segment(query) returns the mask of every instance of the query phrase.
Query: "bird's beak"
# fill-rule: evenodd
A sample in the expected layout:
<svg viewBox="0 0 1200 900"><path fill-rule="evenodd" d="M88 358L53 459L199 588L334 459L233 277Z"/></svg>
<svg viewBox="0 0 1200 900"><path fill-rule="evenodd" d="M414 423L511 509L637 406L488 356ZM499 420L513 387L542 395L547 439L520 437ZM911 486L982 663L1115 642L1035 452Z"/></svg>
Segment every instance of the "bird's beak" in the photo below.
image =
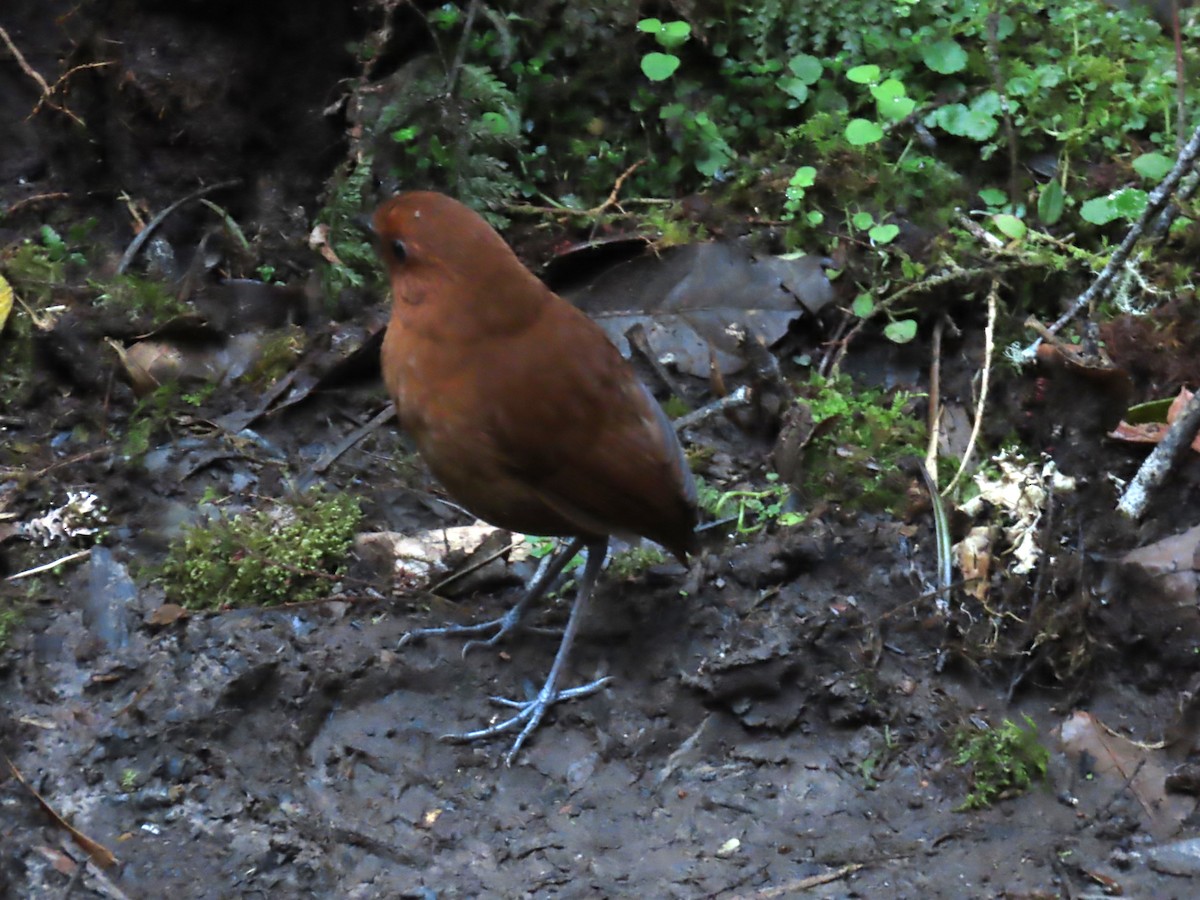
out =
<svg viewBox="0 0 1200 900"><path fill-rule="evenodd" d="M351 219L352 224L356 227L369 239L374 240L377 235L371 216L365 213L354 216Z"/></svg>

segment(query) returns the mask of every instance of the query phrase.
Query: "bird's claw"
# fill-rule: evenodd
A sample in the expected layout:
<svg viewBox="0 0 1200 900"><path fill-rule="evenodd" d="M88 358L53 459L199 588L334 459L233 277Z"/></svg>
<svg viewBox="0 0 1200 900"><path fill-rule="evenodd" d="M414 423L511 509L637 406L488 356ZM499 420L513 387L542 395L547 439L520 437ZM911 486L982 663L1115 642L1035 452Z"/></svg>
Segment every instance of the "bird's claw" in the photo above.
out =
<svg viewBox="0 0 1200 900"><path fill-rule="evenodd" d="M545 686L534 699L521 701L495 696L490 698L493 703L517 710L516 714L505 720L489 727L468 732L441 735L440 740L453 743L467 743L495 736L512 730L525 723L505 758L505 763L510 766L526 740L538 726L550 706L558 702L587 696L601 689L613 680L613 676L604 676L586 684L563 690L547 692Z"/></svg>
<svg viewBox="0 0 1200 900"><path fill-rule="evenodd" d="M468 651L475 646L494 646L508 635L519 629L520 617L515 607L498 618L470 625L452 625L415 629L404 634L397 643L397 650L414 640L426 637L480 635L495 631L489 638L468 640L462 650L462 657L466 657Z"/></svg>

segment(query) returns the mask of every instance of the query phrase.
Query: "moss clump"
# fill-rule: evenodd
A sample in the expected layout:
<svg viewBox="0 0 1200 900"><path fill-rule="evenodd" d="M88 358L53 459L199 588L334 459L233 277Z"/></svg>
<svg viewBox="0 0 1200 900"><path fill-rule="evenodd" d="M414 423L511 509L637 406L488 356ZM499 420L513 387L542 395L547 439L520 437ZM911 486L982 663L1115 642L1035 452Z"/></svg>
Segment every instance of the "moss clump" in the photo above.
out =
<svg viewBox="0 0 1200 900"><path fill-rule="evenodd" d="M15 608L0 608L0 651L5 648L13 631L20 623L22 619L21 613Z"/></svg>
<svg viewBox="0 0 1200 900"><path fill-rule="evenodd" d="M316 491L292 504L250 514L218 519L190 528L172 544L156 579L163 585L169 598L190 609L263 605L314 600L328 594L332 580L341 573L362 513L357 498L343 494L327 497Z"/></svg>
<svg viewBox="0 0 1200 900"><path fill-rule="evenodd" d="M987 730L970 727L959 732L955 739L955 764L961 767L970 767L972 787L959 810L986 808L1003 796L1022 792L1036 780L1042 780L1046 774L1049 757L1049 751L1038 742L1036 724L1025 714L1026 729L1006 718L1000 727Z"/></svg>
<svg viewBox="0 0 1200 900"><path fill-rule="evenodd" d="M904 503L908 480L899 467L901 460L914 456L923 457L927 431L924 421L910 410L911 394L901 391L892 394L880 389L856 390L847 375L827 380L814 375L807 385L801 388L801 401L809 406L814 435L804 448L798 484L803 495L835 498L848 506L868 511L894 511Z"/></svg>
<svg viewBox="0 0 1200 900"><path fill-rule="evenodd" d="M95 303L98 307L113 311L147 327L155 327L189 311L189 306L172 294L165 283L133 274L122 274L106 282L89 280L89 286L98 292Z"/></svg>
<svg viewBox="0 0 1200 900"><path fill-rule="evenodd" d="M609 563L609 573L614 577L622 580L632 578L654 565L660 564L666 560L665 554L655 546L645 545L630 548L614 555Z"/></svg>

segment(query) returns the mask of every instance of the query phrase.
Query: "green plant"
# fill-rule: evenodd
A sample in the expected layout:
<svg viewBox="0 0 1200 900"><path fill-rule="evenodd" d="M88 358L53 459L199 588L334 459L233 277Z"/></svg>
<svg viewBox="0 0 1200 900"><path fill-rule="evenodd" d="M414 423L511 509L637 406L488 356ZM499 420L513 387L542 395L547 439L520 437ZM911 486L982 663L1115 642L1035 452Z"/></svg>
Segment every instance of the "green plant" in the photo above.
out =
<svg viewBox="0 0 1200 900"><path fill-rule="evenodd" d="M149 450L151 442L155 435L168 429L177 403L180 398L180 386L173 382L162 385L138 400L129 417L121 445L122 456L133 462L139 462Z"/></svg>
<svg viewBox="0 0 1200 900"><path fill-rule="evenodd" d="M372 180L372 158L367 154L364 159L345 164L331 181L326 202L317 215L317 222L328 229L328 240L335 259L321 270L324 293L332 304L345 291L362 288L370 282L377 293L382 293L385 288L373 245L354 220L361 213L366 203L366 191Z"/></svg>
<svg viewBox="0 0 1200 900"><path fill-rule="evenodd" d="M803 513L783 510L791 494L790 488L782 482L777 473L766 473L765 478L766 484L761 487L723 491L697 478L697 494L699 507L715 518L732 514L735 519L735 526L738 534L753 534L775 522L784 527L791 527L802 523L806 517Z"/></svg>
<svg viewBox="0 0 1200 900"><path fill-rule="evenodd" d="M981 729L972 725L962 729L954 738L955 765L970 769L971 788L959 810L986 808L1006 795L1022 792L1034 782L1045 778L1050 752L1038 742L1036 725L1028 715L1023 715L1026 728L1007 719L996 729Z"/></svg>
<svg viewBox="0 0 1200 900"><path fill-rule="evenodd" d="M154 327L188 311L188 305L177 298L163 282L127 273L105 282L89 279L86 284L97 292L95 303L97 307L117 311L133 321L140 321L148 327Z"/></svg>
<svg viewBox="0 0 1200 900"><path fill-rule="evenodd" d="M868 755L859 762L858 770L865 783L868 790L873 790L878 786L879 780L878 776L890 761L896 750L896 745L889 726L885 725L879 745Z"/></svg>
<svg viewBox="0 0 1200 900"><path fill-rule="evenodd" d="M900 469L901 460L923 454L926 430L924 422L909 410L914 396L902 390L892 393L876 388L856 388L847 375L827 380L815 374L798 388L798 402L807 405L814 428L812 436L805 446L798 487L803 495L834 498L853 506L874 511L893 510L903 501L908 481Z"/></svg>
<svg viewBox="0 0 1200 900"><path fill-rule="evenodd" d="M916 336L918 324L915 318L907 317L898 319L896 313L889 305L877 304L872 294L866 290L856 296L851 306L852 313L859 318L868 319L882 312L888 318L888 324L884 328L884 336L893 342L899 344L907 343Z"/></svg>
<svg viewBox="0 0 1200 900"><path fill-rule="evenodd" d="M662 81L673 75L680 65L680 59L672 51L683 45L691 36L691 25L684 21L671 21L665 23L656 18L648 18L637 22L637 31L652 34L657 42L666 52L653 52L645 54L640 62L642 71L650 81Z"/></svg>
<svg viewBox="0 0 1200 900"><path fill-rule="evenodd" d="M631 547L612 556L608 566L609 573L612 577L623 580L632 578L649 568L665 561L667 556L657 547L650 545L643 545Z"/></svg>
<svg viewBox="0 0 1200 900"><path fill-rule="evenodd" d="M362 511L356 498L345 494L327 496L318 489L288 504L279 504L270 509L227 518L221 515L206 523L188 528L170 545L166 559L155 576L170 597L190 609L264 605L311 600L326 595L337 575L343 570Z"/></svg>
<svg viewBox="0 0 1200 900"><path fill-rule="evenodd" d="M3 607L5 608L0 608L0 651L5 648L13 632L22 620L22 616L19 610L8 606Z"/></svg>
<svg viewBox="0 0 1200 900"><path fill-rule="evenodd" d="M38 310L50 304L54 289L67 284L69 271L83 266L88 262L81 248L96 223L96 219L88 219L71 226L65 236L46 223L38 231L38 241L26 238L14 248L9 248L0 260L14 289L31 308Z"/></svg>
<svg viewBox="0 0 1200 900"><path fill-rule="evenodd" d="M526 535L524 541L530 557L539 561L555 552L559 548L560 542L557 538L541 537ZM567 572L575 571L583 565L584 560L582 554L576 554L566 565L562 571Z"/></svg>
<svg viewBox="0 0 1200 900"><path fill-rule="evenodd" d="M122 791L129 792L133 791L137 786L140 776L137 770L131 768L127 768L121 771L120 780L120 786Z"/></svg>

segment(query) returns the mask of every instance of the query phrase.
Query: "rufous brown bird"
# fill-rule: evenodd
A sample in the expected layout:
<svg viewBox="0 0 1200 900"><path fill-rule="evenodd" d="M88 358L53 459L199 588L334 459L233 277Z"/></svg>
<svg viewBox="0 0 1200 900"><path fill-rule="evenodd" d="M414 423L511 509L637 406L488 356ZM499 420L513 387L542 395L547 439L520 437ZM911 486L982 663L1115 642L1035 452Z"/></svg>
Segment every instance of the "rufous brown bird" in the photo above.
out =
<svg viewBox="0 0 1200 900"><path fill-rule="evenodd" d="M522 728L506 758L510 763L552 703L596 692L609 678L565 690L557 687L612 535L647 537L685 561L694 544L696 520L695 485L675 433L660 407L598 325L543 284L479 215L451 197L431 192L403 192L380 205L369 224L389 276L393 306L382 349L383 378L401 424L432 471L454 500L488 523L517 532L571 539L503 617L473 625L421 629L404 636L471 635L491 646L518 628L521 618L583 546L588 558L556 657L538 696L526 701L495 699L517 712L497 725L444 738L471 741Z"/></svg>

